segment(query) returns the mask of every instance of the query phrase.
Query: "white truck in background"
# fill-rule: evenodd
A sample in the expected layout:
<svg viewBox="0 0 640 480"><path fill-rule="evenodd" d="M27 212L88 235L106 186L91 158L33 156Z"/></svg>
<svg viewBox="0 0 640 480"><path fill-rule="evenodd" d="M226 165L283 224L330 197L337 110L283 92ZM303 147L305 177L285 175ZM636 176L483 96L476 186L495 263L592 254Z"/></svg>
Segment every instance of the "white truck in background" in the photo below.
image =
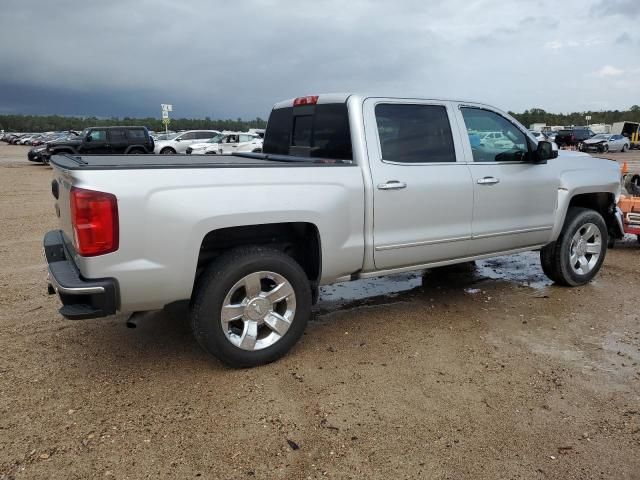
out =
<svg viewBox="0 0 640 480"><path fill-rule="evenodd" d="M609 236L622 237L621 215L616 205L620 192L620 171L617 163L574 152L556 152L547 141L539 141L510 115L488 105L463 101L332 94L302 97L275 104L269 119L262 153L187 157L170 155L110 156L61 155L52 157L53 174L52 191L61 228L45 234L44 243L51 293L57 292L62 303L61 314L70 319L96 318L120 312L138 312L159 309L173 302L188 300L195 339L211 354L234 367L254 366L277 360L302 336L320 285L463 262L530 250L540 250L542 270L558 284L571 286L587 284L603 265ZM498 145L481 142L485 132L499 132L508 140Z"/></svg>

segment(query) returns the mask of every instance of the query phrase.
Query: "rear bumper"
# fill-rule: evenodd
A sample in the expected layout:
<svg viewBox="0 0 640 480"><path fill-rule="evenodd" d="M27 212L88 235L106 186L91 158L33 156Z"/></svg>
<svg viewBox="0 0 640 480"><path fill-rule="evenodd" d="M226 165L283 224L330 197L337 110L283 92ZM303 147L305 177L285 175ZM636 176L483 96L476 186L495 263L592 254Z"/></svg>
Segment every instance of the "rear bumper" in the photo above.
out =
<svg viewBox="0 0 640 480"><path fill-rule="evenodd" d="M116 280L111 278L84 280L65 246L64 239L61 231L55 230L47 233L44 238L44 253L48 266L48 279L49 283L48 290L50 294L57 293L63 305L59 311L65 318L77 320L78 319L98 318L116 313L118 289Z"/></svg>

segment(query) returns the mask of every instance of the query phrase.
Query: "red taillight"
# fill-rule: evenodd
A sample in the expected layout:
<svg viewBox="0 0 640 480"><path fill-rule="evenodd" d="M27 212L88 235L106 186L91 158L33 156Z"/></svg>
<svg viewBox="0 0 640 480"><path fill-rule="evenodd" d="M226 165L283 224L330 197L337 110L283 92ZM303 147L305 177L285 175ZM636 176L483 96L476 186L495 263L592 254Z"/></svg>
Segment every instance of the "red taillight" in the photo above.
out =
<svg viewBox="0 0 640 480"><path fill-rule="evenodd" d="M294 100L293 106L312 105L318 104L317 103L319 96L315 95L316 96L311 96L299 97Z"/></svg>
<svg viewBox="0 0 640 480"><path fill-rule="evenodd" d="M78 253L82 256L95 256L113 252L117 250L119 245L118 210L116 197L112 194L72 187L70 194L71 216L74 234L74 242Z"/></svg>

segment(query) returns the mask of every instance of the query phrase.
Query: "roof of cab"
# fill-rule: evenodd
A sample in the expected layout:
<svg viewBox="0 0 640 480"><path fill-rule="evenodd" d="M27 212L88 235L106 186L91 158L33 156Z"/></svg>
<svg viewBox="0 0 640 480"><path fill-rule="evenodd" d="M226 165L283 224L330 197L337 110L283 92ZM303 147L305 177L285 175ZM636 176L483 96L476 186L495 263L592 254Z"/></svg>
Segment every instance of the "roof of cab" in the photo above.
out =
<svg viewBox="0 0 640 480"><path fill-rule="evenodd" d="M461 99L443 98L404 96L375 95L367 94L355 93L326 93L317 95L318 98L316 104L345 103L351 96L357 96L361 99L371 98L371 97L388 99L432 101L445 102L453 102L496 109L496 108L482 102ZM303 97L297 97L285 100L284 100L275 104L272 109L278 109L282 108L293 107L296 98L305 98Z"/></svg>
<svg viewBox="0 0 640 480"><path fill-rule="evenodd" d="M351 94L349 93L329 93L325 94L319 94L318 97L317 104L338 103L345 103ZM276 103L272 109L277 109L291 107L293 106L295 99L300 97L296 97Z"/></svg>

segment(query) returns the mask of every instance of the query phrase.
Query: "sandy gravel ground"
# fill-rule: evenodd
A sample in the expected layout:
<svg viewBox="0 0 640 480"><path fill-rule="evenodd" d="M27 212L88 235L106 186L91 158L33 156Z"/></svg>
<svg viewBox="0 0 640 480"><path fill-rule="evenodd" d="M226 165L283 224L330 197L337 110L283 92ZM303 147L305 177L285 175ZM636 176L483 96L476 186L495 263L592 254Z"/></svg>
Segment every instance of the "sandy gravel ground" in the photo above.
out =
<svg viewBox="0 0 640 480"><path fill-rule="evenodd" d="M57 315L58 299L46 294L41 242L44 232L57 226L50 191L50 169L26 162L26 148L0 145L0 479L172 478L261 479L351 478L356 479L640 479L640 312L638 308L640 247L633 238L609 252L601 276L586 288L566 289L550 285L541 274L535 253L508 257L464 267L327 288L303 339L286 358L274 364L250 370L230 370L205 355L182 324L183 310L148 314L135 330L125 329L124 316L72 323Z"/></svg>

